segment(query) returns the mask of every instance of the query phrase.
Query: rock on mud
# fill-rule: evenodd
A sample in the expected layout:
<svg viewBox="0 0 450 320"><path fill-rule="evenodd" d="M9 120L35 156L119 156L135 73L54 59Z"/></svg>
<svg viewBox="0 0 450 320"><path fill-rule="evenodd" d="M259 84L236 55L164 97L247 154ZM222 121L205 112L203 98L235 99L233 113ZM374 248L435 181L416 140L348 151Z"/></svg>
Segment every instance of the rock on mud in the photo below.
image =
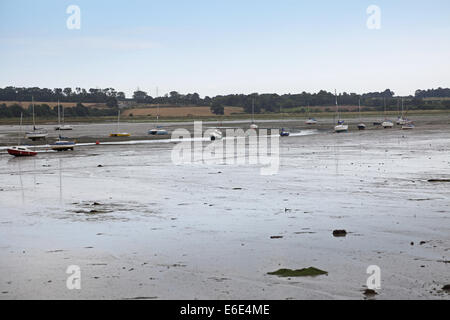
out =
<svg viewBox="0 0 450 320"><path fill-rule="evenodd" d="M347 233L347 231L345 230L334 230L333 232L333 236L336 237L346 237Z"/></svg>

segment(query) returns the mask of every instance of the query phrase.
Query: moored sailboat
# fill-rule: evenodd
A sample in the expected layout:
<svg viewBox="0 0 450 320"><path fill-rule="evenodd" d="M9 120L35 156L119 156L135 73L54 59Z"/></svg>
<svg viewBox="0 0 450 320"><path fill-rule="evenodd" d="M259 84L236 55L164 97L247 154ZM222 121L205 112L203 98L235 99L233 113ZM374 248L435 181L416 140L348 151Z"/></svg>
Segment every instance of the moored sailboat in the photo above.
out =
<svg viewBox="0 0 450 320"><path fill-rule="evenodd" d="M58 112L58 126L55 127L55 130L64 131L73 130L72 126L68 125L65 124L64 110L64 106L61 106L62 112L62 122L63 124L61 126L61 119L60 104L58 99L58 106L57 104Z"/></svg>
<svg viewBox="0 0 450 320"><path fill-rule="evenodd" d="M26 138L27 138L33 141L44 139L48 136L48 134L47 130L40 128L36 128L35 119L35 114L34 99L32 96L32 107L33 127L33 131L27 132L26 133Z"/></svg>
<svg viewBox="0 0 450 320"><path fill-rule="evenodd" d="M345 124L345 121L340 119L340 115L338 103L337 98L337 93L335 89L336 109L338 118L337 124L334 128L334 130L337 134L338 133L348 132L348 125Z"/></svg>
<svg viewBox="0 0 450 320"><path fill-rule="evenodd" d="M254 97L252 100L252 122L250 126L250 129L258 129L258 125L255 123L254 116Z"/></svg>
<svg viewBox="0 0 450 320"><path fill-rule="evenodd" d="M130 135L129 133L125 132L120 132L120 109L118 109L118 113L117 128L116 132L111 133L109 136L112 137L129 137Z"/></svg>
<svg viewBox="0 0 450 320"><path fill-rule="evenodd" d="M364 130L366 129L366 125L361 121L361 102L359 98L359 122L358 126L357 126L359 130Z"/></svg>
<svg viewBox="0 0 450 320"><path fill-rule="evenodd" d="M383 128L387 129L392 128L393 128L394 125L392 121L387 118L386 107L386 102L385 98L383 99L384 105L384 112L385 118L383 122L382 123Z"/></svg>
<svg viewBox="0 0 450 320"><path fill-rule="evenodd" d="M37 154L38 153L24 146L21 146L22 130L22 125L23 115L21 112L20 129L18 140L18 145L16 146L11 147L7 148L8 155L9 154L17 157L21 157L36 156Z"/></svg>
<svg viewBox="0 0 450 320"><path fill-rule="evenodd" d="M159 102L157 105L157 124L156 128L150 129L148 132L149 135L167 135L169 134L167 130L163 129L162 127L158 125L159 123L160 109ZM158 99L158 87L156 90L156 96Z"/></svg>

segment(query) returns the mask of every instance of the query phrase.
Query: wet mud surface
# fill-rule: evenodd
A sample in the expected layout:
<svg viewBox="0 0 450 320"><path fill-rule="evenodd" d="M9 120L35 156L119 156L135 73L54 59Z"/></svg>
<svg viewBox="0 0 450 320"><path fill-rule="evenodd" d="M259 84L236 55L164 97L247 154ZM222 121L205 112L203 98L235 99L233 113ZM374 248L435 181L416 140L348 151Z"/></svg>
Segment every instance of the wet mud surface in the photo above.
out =
<svg viewBox="0 0 450 320"><path fill-rule="evenodd" d="M32 158L16 159L0 151L0 299L358 299L366 299L367 266L380 266L382 288L371 295L375 299L449 299L448 290L443 289L450 281L450 161L450 131L448 125L428 122L411 131L374 129L363 132L353 131L347 134L335 134L325 129L312 134L287 137L280 140L280 166L278 174L262 177L258 165L200 164L174 165L171 160L172 143L78 146L73 152L41 153ZM267 273L282 269L301 270L310 266L328 272L316 277L278 277ZM77 264L81 269L81 290L68 290L66 268ZM346 230L345 236L333 236L334 230Z"/></svg>

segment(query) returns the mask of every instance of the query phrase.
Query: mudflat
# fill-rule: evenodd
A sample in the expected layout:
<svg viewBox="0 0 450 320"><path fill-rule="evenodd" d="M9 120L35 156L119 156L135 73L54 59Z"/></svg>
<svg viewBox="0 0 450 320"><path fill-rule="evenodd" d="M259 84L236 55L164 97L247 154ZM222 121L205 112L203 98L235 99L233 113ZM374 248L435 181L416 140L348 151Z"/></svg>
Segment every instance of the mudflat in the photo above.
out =
<svg viewBox="0 0 450 320"><path fill-rule="evenodd" d="M316 130L301 123L268 121L266 126L291 127L293 135L280 139L280 167L277 175L261 176L259 166L197 163L178 165L172 164L171 155L174 144L166 141L109 145L80 145L72 152L43 152L32 158L16 159L0 150L0 299L366 299L367 268L374 264L381 269L381 287L373 299L449 299L449 294L441 289L450 282L450 132L447 118L421 118L412 131L375 129L368 123L371 130L334 134L329 125L322 125ZM270 272L283 269L299 270L312 267L325 272L311 277L280 277ZM81 290L67 290L67 268L72 265L79 266L81 271ZM107 139L107 124L93 124L85 135L91 139ZM0 141L4 146L14 140L17 127L1 126ZM124 124L125 131L145 132L149 124ZM345 236L334 237L333 230L346 230Z"/></svg>

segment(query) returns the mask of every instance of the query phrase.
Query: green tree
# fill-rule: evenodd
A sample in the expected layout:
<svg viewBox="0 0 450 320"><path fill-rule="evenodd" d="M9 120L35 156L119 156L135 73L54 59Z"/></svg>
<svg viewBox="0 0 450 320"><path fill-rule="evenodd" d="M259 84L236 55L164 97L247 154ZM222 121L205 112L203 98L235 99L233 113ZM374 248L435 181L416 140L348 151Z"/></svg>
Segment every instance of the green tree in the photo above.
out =
<svg viewBox="0 0 450 320"><path fill-rule="evenodd" d="M224 115L224 107L220 102L216 101L214 101L211 106L210 108L211 112L217 115Z"/></svg>

